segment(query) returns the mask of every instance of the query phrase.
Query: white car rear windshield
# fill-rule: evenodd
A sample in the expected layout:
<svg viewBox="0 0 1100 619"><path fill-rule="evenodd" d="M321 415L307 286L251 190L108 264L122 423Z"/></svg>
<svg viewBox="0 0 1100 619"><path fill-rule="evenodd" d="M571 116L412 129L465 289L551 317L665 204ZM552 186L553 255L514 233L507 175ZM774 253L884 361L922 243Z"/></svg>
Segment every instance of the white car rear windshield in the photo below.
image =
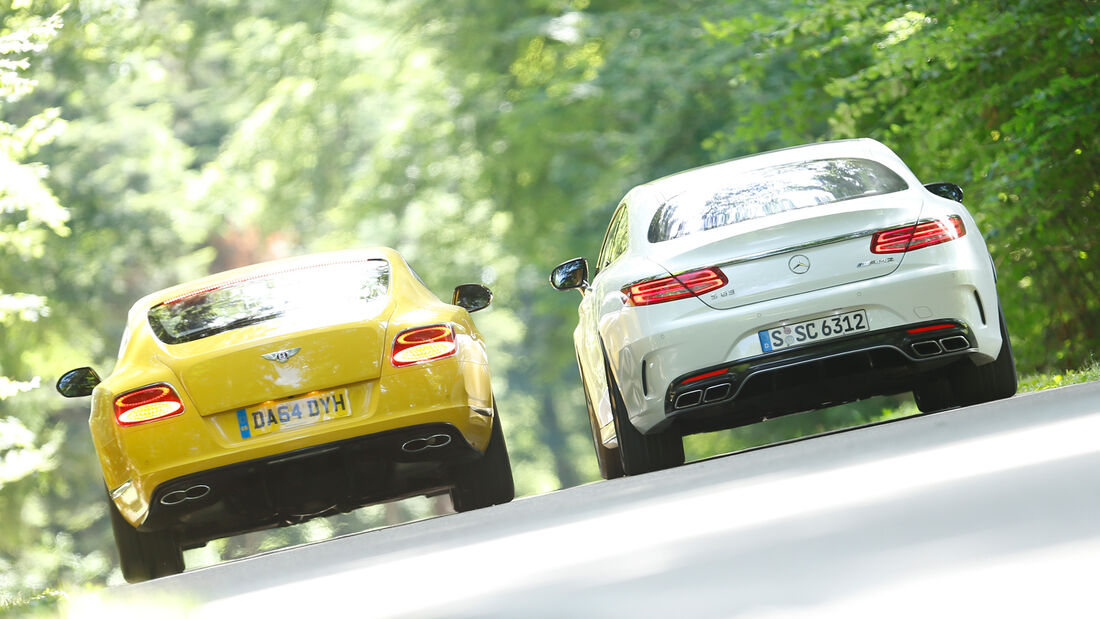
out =
<svg viewBox="0 0 1100 619"><path fill-rule="evenodd" d="M788 211L830 204L856 198L886 194L907 189L908 185L900 176L879 162L856 158L837 158L791 163L744 172L720 183L693 188L672 198L658 209L649 226L648 240L653 243L679 238L696 233Z"/></svg>
<svg viewBox="0 0 1100 619"><path fill-rule="evenodd" d="M350 321L373 316L367 305L388 298L390 282L390 264L383 259L356 259L292 267L249 275L185 294L158 304L149 310L148 317L152 330L161 341L170 344L189 342L234 329L278 318L292 318L311 325L323 321Z"/></svg>

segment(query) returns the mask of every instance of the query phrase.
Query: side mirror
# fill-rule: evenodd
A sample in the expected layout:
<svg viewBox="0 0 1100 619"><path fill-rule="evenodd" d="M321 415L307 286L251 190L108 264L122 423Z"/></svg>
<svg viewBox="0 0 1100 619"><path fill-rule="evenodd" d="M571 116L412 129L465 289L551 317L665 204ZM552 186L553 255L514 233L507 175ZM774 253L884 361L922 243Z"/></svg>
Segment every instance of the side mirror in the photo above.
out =
<svg viewBox="0 0 1100 619"><path fill-rule="evenodd" d="M463 284L455 287L452 304L462 307L471 313L485 308L489 306L493 296L491 290L485 286L480 284Z"/></svg>
<svg viewBox="0 0 1100 619"><path fill-rule="evenodd" d="M936 195L945 198L961 203L963 199L963 190L957 184L945 182L938 182L924 185L927 190Z"/></svg>
<svg viewBox="0 0 1100 619"><path fill-rule="evenodd" d="M553 287L558 290L579 289L583 292L588 286L588 266L586 258L580 257L562 263L553 269L550 276L550 282Z"/></svg>
<svg viewBox="0 0 1100 619"><path fill-rule="evenodd" d="M90 367L82 367L67 372L60 377L56 385L56 389L61 395L71 398L87 396L91 394L95 386L99 385L101 380L97 373Z"/></svg>

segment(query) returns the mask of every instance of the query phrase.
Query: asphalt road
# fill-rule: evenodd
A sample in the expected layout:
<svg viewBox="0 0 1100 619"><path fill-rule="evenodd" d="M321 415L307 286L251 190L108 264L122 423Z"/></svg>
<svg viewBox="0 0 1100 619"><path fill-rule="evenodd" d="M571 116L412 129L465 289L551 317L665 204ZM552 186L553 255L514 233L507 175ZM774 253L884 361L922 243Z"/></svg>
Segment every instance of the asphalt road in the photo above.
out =
<svg viewBox="0 0 1100 619"><path fill-rule="evenodd" d="M412 617L968 617L1098 617L1100 607L1100 382L1019 396L1006 401L912 418L714 458L673 470L573 488L471 513L451 515L278 551L76 600L73 615L227 617L407 616Z"/></svg>

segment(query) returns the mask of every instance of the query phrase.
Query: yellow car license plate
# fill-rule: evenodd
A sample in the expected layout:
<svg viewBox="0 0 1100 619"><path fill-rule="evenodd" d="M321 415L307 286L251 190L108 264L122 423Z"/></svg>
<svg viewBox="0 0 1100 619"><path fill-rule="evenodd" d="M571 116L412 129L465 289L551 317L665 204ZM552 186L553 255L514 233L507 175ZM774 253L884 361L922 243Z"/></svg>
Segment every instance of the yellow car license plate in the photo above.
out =
<svg viewBox="0 0 1100 619"><path fill-rule="evenodd" d="M275 402L266 402L262 404L237 410L237 415L241 437L245 439L280 431L299 428L330 420L349 416L351 412L347 389L321 392L315 392L296 398Z"/></svg>

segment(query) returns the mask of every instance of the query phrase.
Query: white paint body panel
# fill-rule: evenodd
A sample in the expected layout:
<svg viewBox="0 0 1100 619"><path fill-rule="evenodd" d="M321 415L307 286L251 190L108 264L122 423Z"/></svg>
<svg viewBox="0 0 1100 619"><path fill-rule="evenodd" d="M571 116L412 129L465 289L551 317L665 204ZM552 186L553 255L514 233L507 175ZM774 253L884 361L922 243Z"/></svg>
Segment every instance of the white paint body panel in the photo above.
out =
<svg viewBox="0 0 1100 619"><path fill-rule="evenodd" d="M607 446L615 445L604 363L605 356L621 390L630 420L644 433L665 422L664 398L672 380L702 368L749 359L763 354L757 333L764 329L858 309L866 310L872 331L937 319L961 321L972 328L979 344L975 362L991 362L1001 348L997 297L991 260L978 226L962 204L931 194L893 152L873 140L848 140L782 150L691 170L632 189L620 207L628 209L629 239L627 251L602 269L599 265L581 302L574 340L585 383ZM648 242L648 228L657 210L669 198L721 175L749 174L762 166L833 157L863 158L883 163L906 181L908 190L780 213L656 243ZM635 282L717 265L729 277L729 285L707 295L640 307L628 305L621 289ZM967 234L952 241L900 254L871 254L870 245L872 232L953 215L961 218ZM806 274L794 274L787 264L795 254L807 257L812 265ZM975 298L976 291L986 309L984 323Z"/></svg>

